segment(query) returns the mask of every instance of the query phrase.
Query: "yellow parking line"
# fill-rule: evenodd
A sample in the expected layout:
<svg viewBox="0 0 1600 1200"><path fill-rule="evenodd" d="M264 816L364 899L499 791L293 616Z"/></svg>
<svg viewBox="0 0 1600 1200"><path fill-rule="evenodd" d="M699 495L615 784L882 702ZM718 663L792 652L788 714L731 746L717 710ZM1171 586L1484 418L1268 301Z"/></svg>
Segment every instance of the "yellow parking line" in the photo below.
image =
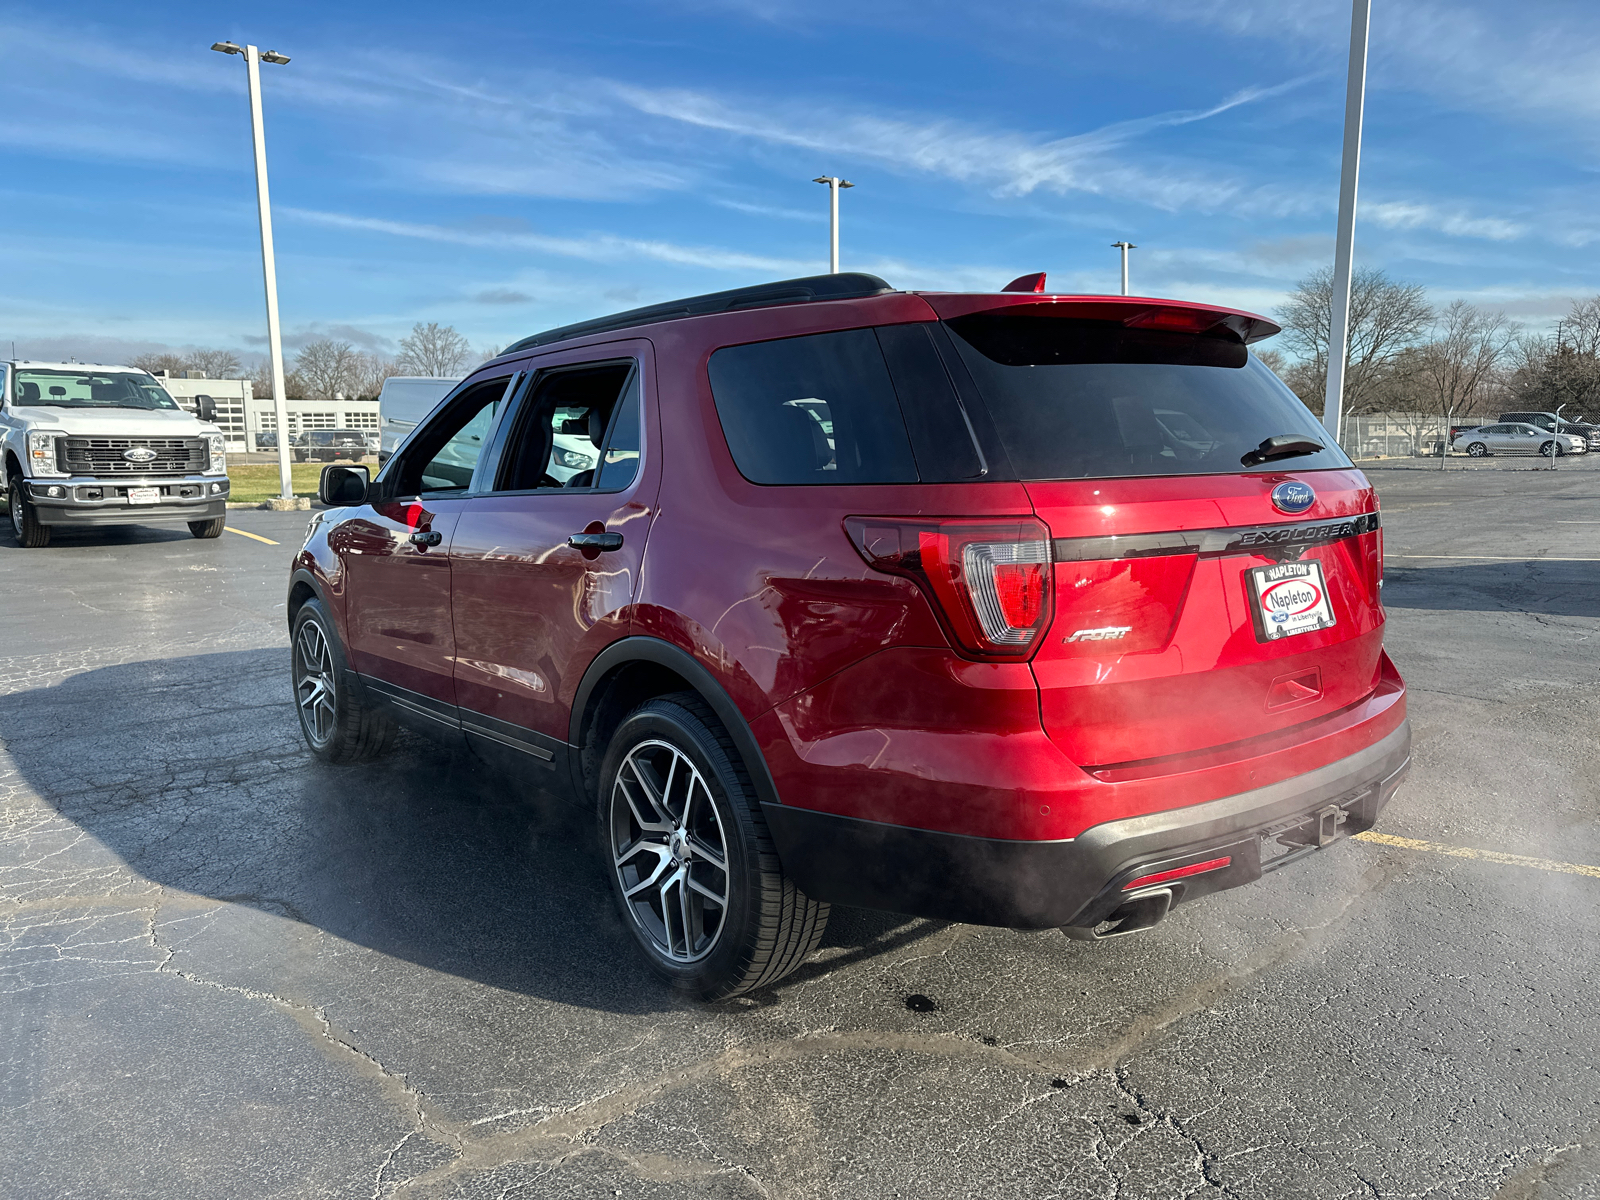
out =
<svg viewBox="0 0 1600 1200"><path fill-rule="evenodd" d="M1454 846L1369 831L1354 835L1356 840L1383 845L1442 854L1450 856L1555 872L1600 878L1600 866L1564 862L1466 847Z"/></svg>
<svg viewBox="0 0 1600 1200"><path fill-rule="evenodd" d="M225 527L226 531L235 533L258 541L270 545L280 545L278 542L260 535L231 527Z"/></svg>

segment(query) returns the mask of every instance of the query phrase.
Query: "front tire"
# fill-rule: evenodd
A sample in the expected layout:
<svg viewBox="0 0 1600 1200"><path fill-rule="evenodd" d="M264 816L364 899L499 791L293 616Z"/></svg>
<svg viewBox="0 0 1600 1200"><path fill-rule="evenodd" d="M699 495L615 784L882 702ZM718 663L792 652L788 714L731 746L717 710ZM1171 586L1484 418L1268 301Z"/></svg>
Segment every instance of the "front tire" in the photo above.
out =
<svg viewBox="0 0 1600 1200"><path fill-rule="evenodd" d="M8 497L8 509L13 534L20 546L27 548L36 548L48 545L51 537L51 526L39 523L35 507L25 495L26 483L18 476L11 480Z"/></svg>
<svg viewBox="0 0 1600 1200"><path fill-rule="evenodd" d="M1541 445L1539 451L1541 456L1548 458L1555 454L1559 455L1561 452L1554 442L1546 442Z"/></svg>
<svg viewBox="0 0 1600 1200"><path fill-rule="evenodd" d="M296 708L303 734L314 755L328 763L364 762L385 753L394 737L395 724L389 715L373 707L353 682L332 623L319 601L311 598L296 613L292 642L291 661Z"/></svg>
<svg viewBox="0 0 1600 1200"><path fill-rule="evenodd" d="M680 693L648 701L625 718L610 741L600 772L598 814L602 847L621 917L654 970L675 989L708 1000L726 999L774 983L798 967L822 940L830 907L806 897L785 875L745 767L725 730L697 694Z"/></svg>
<svg viewBox="0 0 1600 1200"><path fill-rule="evenodd" d="M1467 448L1467 452L1470 457L1480 458L1487 456L1488 451L1486 445L1480 442L1472 442Z"/></svg>
<svg viewBox="0 0 1600 1200"><path fill-rule="evenodd" d="M195 538L204 539L218 538L224 530L226 517L218 517L208 520L186 522L191 533Z"/></svg>

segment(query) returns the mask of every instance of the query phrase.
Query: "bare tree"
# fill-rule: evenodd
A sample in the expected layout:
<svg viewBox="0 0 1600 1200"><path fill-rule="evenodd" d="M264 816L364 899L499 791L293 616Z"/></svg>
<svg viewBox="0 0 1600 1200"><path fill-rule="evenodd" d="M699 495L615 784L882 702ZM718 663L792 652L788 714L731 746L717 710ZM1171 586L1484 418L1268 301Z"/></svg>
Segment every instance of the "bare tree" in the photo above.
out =
<svg viewBox="0 0 1600 1200"><path fill-rule="evenodd" d="M353 374L354 378L350 394L355 399L376 399L382 390L383 382L390 377L402 373L397 361L372 354L358 354Z"/></svg>
<svg viewBox="0 0 1600 1200"><path fill-rule="evenodd" d="M185 369L203 372L207 378L220 379L230 379L238 377L241 367L239 359L233 352L216 349L200 349L189 352L185 357Z"/></svg>
<svg viewBox="0 0 1600 1200"><path fill-rule="evenodd" d="M1432 339L1420 348L1417 357L1422 388L1447 426L1451 419L1472 410L1516 343L1518 328L1501 313L1488 313L1458 299L1440 315Z"/></svg>
<svg viewBox="0 0 1600 1200"><path fill-rule="evenodd" d="M350 343L325 339L306 345L296 357L294 369L303 379L310 398L321 401L331 400L337 396L351 394L356 383L358 355Z"/></svg>
<svg viewBox="0 0 1600 1200"><path fill-rule="evenodd" d="M130 360L130 365L154 375L164 371L174 376L186 369L185 360L179 356L171 353L144 353L136 356Z"/></svg>
<svg viewBox="0 0 1600 1200"><path fill-rule="evenodd" d="M471 352L468 340L452 327L432 322L425 325L420 322L414 325L411 334L400 340L401 353L398 360L404 374L438 377L457 376L468 360Z"/></svg>
<svg viewBox="0 0 1600 1200"><path fill-rule="evenodd" d="M1375 410L1383 379L1399 353L1421 340L1433 316L1420 285L1407 285L1390 280L1381 268L1357 271L1352 281L1349 337L1344 388L1343 411L1352 415ZM1292 385L1315 414L1322 414L1327 368L1332 302L1332 269L1325 268L1300 281L1279 315L1287 346L1299 355L1301 370L1291 370Z"/></svg>

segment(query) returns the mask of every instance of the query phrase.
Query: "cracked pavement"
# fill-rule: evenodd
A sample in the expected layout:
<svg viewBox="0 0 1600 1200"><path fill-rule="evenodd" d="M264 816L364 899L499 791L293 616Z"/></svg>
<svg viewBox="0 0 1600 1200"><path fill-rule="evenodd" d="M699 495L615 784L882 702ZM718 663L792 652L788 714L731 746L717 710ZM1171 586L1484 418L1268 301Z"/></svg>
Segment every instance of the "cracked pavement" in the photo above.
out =
<svg viewBox="0 0 1600 1200"><path fill-rule="evenodd" d="M772 991L711 1007L669 996L640 965L612 911L586 818L472 759L409 736L380 763L327 768L304 752L290 707L282 603L286 563L305 516L235 511L231 523L280 542L200 541L153 529L68 534L46 549L0 551L0 1193L8 1197L1028 1197L1600 1197L1599 884L1595 879L1349 841L1245 888L1183 907L1148 934L1104 944L839 909L815 959ZM1379 828L1404 837L1600 865L1595 732L1600 714L1600 564L1397 557L1401 554L1600 558L1600 456L1545 475L1508 463L1374 466L1387 515L1389 647L1411 685L1417 761Z"/></svg>

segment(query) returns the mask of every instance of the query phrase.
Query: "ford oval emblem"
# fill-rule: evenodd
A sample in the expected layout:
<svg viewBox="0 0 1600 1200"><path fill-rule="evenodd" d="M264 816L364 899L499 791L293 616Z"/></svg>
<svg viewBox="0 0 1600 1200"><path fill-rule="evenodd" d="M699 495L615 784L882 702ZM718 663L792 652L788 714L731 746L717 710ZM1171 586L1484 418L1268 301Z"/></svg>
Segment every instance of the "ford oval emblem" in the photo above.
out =
<svg viewBox="0 0 1600 1200"><path fill-rule="evenodd" d="M1302 514L1315 503L1316 495L1313 489L1303 482L1291 480L1280 483L1274 487L1270 495L1271 503L1280 511L1287 514Z"/></svg>
<svg viewBox="0 0 1600 1200"><path fill-rule="evenodd" d="M158 456L157 452L147 447L133 447L123 452L124 460L135 463L147 463L155 460Z"/></svg>

